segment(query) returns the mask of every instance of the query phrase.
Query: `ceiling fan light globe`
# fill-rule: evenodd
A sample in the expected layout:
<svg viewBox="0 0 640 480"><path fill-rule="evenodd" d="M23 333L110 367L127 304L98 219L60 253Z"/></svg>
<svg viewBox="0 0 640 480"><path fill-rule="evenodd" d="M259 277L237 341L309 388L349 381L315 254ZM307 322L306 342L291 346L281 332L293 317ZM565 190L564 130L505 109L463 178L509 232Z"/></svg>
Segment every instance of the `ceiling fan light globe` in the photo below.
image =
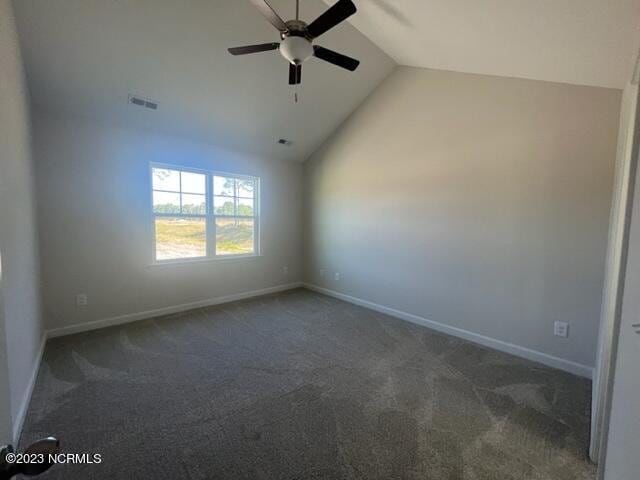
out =
<svg viewBox="0 0 640 480"><path fill-rule="evenodd" d="M312 56L314 52L313 47L310 41L303 37L293 36L289 36L281 42L279 52L280 50L281 55L291 63L295 65L300 65L310 57Z"/></svg>

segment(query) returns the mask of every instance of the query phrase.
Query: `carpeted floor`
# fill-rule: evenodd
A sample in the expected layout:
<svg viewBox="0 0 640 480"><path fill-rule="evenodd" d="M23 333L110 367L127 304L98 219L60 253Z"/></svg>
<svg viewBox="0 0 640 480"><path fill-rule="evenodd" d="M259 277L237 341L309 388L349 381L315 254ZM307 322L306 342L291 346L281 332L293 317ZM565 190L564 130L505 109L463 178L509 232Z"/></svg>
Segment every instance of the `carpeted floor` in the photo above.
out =
<svg viewBox="0 0 640 480"><path fill-rule="evenodd" d="M595 470L585 457L588 446L590 381L437 333L424 328L303 289L52 340L47 346L23 433L22 444L53 433L59 437L66 452L102 454L100 465L58 465L39 479L296 479L571 480L593 479Z"/></svg>

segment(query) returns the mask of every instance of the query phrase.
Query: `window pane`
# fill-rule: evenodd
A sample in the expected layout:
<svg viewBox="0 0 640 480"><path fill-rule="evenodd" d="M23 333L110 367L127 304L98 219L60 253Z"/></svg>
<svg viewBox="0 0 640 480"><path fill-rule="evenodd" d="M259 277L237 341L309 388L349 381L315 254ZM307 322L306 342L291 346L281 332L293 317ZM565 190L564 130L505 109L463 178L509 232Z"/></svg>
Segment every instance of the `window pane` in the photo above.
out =
<svg viewBox="0 0 640 480"><path fill-rule="evenodd" d="M228 177L214 176L214 194L219 195L234 196L234 178Z"/></svg>
<svg viewBox="0 0 640 480"><path fill-rule="evenodd" d="M205 195L182 194L182 214L206 214L206 199Z"/></svg>
<svg viewBox="0 0 640 480"><path fill-rule="evenodd" d="M157 217L155 223L156 245L156 260L163 260L206 257L206 222L204 218L191 219L179 218L169 218Z"/></svg>
<svg viewBox="0 0 640 480"><path fill-rule="evenodd" d="M165 214L170 213L180 213L180 194L176 193L158 192L153 191L153 205L154 213L161 213Z"/></svg>
<svg viewBox="0 0 640 480"><path fill-rule="evenodd" d="M254 253L254 227L252 219L240 219L218 218L216 221L216 255L226 255L249 254Z"/></svg>
<svg viewBox="0 0 640 480"><path fill-rule="evenodd" d="M216 196L214 199L214 213L217 215L235 215L234 199L229 197L220 197Z"/></svg>
<svg viewBox="0 0 640 480"><path fill-rule="evenodd" d="M253 200L249 199L239 198L238 201L238 215L243 216L254 216Z"/></svg>
<svg viewBox="0 0 640 480"><path fill-rule="evenodd" d="M182 192L185 193L200 194L204 195L206 186L206 175L202 174L187 172L181 172L181 180Z"/></svg>
<svg viewBox="0 0 640 480"><path fill-rule="evenodd" d="M255 180L251 180L237 179L238 187L238 196L248 198L254 198L255 184Z"/></svg>
<svg viewBox="0 0 640 480"><path fill-rule="evenodd" d="M180 188L180 174L178 171L174 170L157 168L153 168L153 190L163 190L179 192Z"/></svg>

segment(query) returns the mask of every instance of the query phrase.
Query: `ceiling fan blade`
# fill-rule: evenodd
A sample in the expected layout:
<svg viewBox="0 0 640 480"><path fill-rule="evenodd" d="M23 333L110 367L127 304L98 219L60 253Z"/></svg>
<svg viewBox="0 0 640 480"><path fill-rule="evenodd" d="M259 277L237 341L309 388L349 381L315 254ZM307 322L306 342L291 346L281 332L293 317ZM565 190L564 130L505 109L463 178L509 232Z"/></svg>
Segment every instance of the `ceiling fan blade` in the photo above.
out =
<svg viewBox="0 0 640 480"><path fill-rule="evenodd" d="M358 67L360 63L358 60L352 58L320 46L314 46L314 55L318 58L350 71L355 71Z"/></svg>
<svg viewBox="0 0 640 480"><path fill-rule="evenodd" d="M295 65L290 63L289 66L289 85L293 85L296 84L296 67Z"/></svg>
<svg viewBox="0 0 640 480"><path fill-rule="evenodd" d="M289 85L296 85L301 83L302 73L302 65L298 65L290 64L289 67Z"/></svg>
<svg viewBox="0 0 640 480"><path fill-rule="evenodd" d="M273 9L267 2L266 0L250 0L251 2L270 23L277 29L281 32L285 32L289 29L286 24L283 20Z"/></svg>
<svg viewBox="0 0 640 480"><path fill-rule="evenodd" d="M246 46L229 48L228 51L233 55L243 55L262 52L276 50L279 48L279 43L265 43L267 44L262 44Z"/></svg>
<svg viewBox="0 0 640 480"><path fill-rule="evenodd" d="M307 27L307 31L312 38L316 38L337 25L358 11L352 0L340 0L315 20Z"/></svg>

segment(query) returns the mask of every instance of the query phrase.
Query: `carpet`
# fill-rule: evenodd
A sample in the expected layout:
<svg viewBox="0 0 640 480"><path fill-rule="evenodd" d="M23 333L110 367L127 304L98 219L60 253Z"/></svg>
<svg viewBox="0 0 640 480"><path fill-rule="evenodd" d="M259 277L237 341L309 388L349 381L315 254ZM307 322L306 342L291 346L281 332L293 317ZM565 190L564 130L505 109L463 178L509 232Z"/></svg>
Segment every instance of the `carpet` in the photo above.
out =
<svg viewBox="0 0 640 480"><path fill-rule="evenodd" d="M50 340L46 347L20 443L24 444L45 435L58 435L65 452L101 454L101 463L56 465L39 479L290 479L579 480L595 478L595 468L587 459L591 381L483 347L317 293L300 289Z"/></svg>

